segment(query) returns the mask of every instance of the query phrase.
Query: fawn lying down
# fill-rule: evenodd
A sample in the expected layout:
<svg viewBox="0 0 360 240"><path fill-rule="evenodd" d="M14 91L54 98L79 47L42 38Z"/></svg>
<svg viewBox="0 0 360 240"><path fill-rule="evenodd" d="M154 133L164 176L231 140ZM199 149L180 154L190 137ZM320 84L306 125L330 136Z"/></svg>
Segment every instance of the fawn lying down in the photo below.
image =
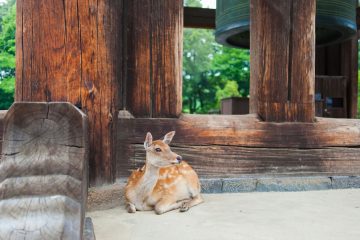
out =
<svg viewBox="0 0 360 240"><path fill-rule="evenodd" d="M125 196L127 203L126 209L130 213L134 213L137 211L146 211L154 209L157 214L162 214L171 210L180 209L181 212L185 212L191 207L203 202L200 192L200 183L197 175L190 165L183 161L180 156L171 151L169 144L176 133L174 131L166 134L163 140L152 141L152 134L148 132L144 144L146 152L146 162L144 168L133 171L129 178L125 191Z"/></svg>

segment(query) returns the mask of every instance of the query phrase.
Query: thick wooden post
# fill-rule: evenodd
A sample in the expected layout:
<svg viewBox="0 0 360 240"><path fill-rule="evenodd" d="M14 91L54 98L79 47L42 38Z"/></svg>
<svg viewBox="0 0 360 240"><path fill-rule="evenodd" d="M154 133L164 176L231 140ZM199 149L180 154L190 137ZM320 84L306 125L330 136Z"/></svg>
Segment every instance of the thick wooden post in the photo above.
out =
<svg viewBox="0 0 360 240"><path fill-rule="evenodd" d="M116 122L112 119L117 117L119 98L119 89L121 74L121 48L120 27L122 12L122 1L106 0L92 0L86 1L74 0L56 0L52 1L40 0L17 0L17 34L16 38L17 56L16 81L16 101L68 101L79 107L87 114L89 119L90 145L90 180L92 184L97 183L110 182L114 180L114 168L113 163L115 158L113 148L116 129Z"/></svg>
<svg viewBox="0 0 360 240"><path fill-rule="evenodd" d="M68 103L14 103L7 113L4 122L4 139L2 153L2 157L0 161L0 239L71 239L78 240L82 239L87 197L88 181L88 148L87 117L72 105Z"/></svg>
<svg viewBox="0 0 360 240"><path fill-rule="evenodd" d="M251 96L250 111L259 115L264 121L274 121L278 122L289 121L313 122L315 114L314 104L315 58L315 0L251 0L250 10L251 26L251 84L250 88Z"/></svg>
<svg viewBox="0 0 360 240"><path fill-rule="evenodd" d="M122 107L128 110L136 117L177 117L181 113L182 107L182 74L181 70L182 62L183 8L183 0L138 0L136 1L124 1L124 6L126 35L124 48L125 54L127 60L124 64L125 82L123 92L124 95Z"/></svg>
<svg viewBox="0 0 360 240"><path fill-rule="evenodd" d="M348 81L347 84L347 98L348 106L347 113L348 111L347 118L356 118L358 113L358 55L358 42L357 35L351 39L341 44L341 56L340 60L341 70L341 75L346 76Z"/></svg>

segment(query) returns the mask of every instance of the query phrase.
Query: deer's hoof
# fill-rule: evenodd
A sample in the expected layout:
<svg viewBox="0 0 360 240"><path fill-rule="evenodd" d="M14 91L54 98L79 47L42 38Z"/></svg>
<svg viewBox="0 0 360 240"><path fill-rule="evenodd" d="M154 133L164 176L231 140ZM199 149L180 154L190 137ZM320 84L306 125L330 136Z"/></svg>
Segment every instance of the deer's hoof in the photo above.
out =
<svg viewBox="0 0 360 240"><path fill-rule="evenodd" d="M180 212L184 212L188 211L190 207L189 206L189 202L186 202L182 203L182 204L180 208Z"/></svg>

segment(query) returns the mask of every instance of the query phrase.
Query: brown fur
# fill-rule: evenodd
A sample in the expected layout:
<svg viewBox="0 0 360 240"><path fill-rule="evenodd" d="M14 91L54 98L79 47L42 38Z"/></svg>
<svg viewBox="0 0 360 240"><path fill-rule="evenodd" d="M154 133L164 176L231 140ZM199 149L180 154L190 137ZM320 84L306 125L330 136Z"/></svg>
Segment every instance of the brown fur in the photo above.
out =
<svg viewBox="0 0 360 240"><path fill-rule="evenodd" d="M148 133L144 146L147 152L147 157L145 166L132 172L129 178L125 191L125 196L127 203L127 210L132 213L137 211L154 210L158 215L175 209L180 209L180 211L186 211L191 207L203 202L200 192L200 185L198 177L196 173L189 164L183 161L179 163L180 156L172 152L168 144L175 133L171 132L165 136L164 140L159 140L152 142L151 134Z"/></svg>

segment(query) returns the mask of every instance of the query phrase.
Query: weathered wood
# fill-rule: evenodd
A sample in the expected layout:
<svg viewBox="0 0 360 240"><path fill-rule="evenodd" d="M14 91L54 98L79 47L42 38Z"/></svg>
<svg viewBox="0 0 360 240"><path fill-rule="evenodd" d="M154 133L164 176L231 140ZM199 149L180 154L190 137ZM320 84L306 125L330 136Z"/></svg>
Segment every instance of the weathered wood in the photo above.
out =
<svg viewBox="0 0 360 240"><path fill-rule="evenodd" d="M0 239L82 239L87 194L88 178L87 164L88 160L88 140L87 117L70 103L14 103L5 116L2 154L3 156L0 160Z"/></svg>
<svg viewBox="0 0 360 240"><path fill-rule="evenodd" d="M118 140L117 177L127 177L131 170L138 168L144 163L145 155L143 148L143 143L146 132L151 132L155 138L160 137L167 131L176 130L176 135L172 144L172 150L179 154L195 168L201 177L235 177L243 174L282 175L356 175L360 170L360 136L360 120L342 119L316 118L315 123L274 123L261 121L254 115L229 116L213 115L183 115L178 119L119 119Z"/></svg>
<svg viewBox="0 0 360 240"><path fill-rule="evenodd" d="M47 196L6 200L0 201L0 239L27 239L50 240L60 239L69 240L81 239L82 227L80 219L82 216L80 204L69 197L58 196Z"/></svg>
<svg viewBox="0 0 360 240"><path fill-rule="evenodd" d="M187 28L194 28L211 29L215 29L215 18L216 14L215 9L210 9L191 7L184 7L184 27Z"/></svg>
<svg viewBox="0 0 360 240"><path fill-rule="evenodd" d="M287 1L277 0L252 0L250 9L251 23L251 28L257 30L250 33L252 55L251 60L251 79L250 94L251 96L250 113L257 113L266 121L273 121L277 122L290 121L313 122L315 113L314 102L315 58L315 0L291 0Z"/></svg>
<svg viewBox="0 0 360 240"><path fill-rule="evenodd" d="M356 175L360 172L360 148L335 148L313 149L264 148L251 148L232 146L209 145L199 146L188 144L184 145L180 144L172 144L171 150L182 156L185 161L188 161L201 177L238 177L241 175L251 175L255 174L270 175ZM145 151L142 144L129 144L128 147L130 151L117 160L121 162L117 177L128 177L131 171L144 165Z"/></svg>
<svg viewBox="0 0 360 240"><path fill-rule="evenodd" d="M83 240L96 240L95 234L94 231L94 227L92 221L93 220L89 217L86 217L85 219L84 232L83 236Z"/></svg>
<svg viewBox="0 0 360 240"><path fill-rule="evenodd" d="M181 70L182 62L182 40L183 18L183 10L182 1L152 0L143 0L139 1L126 1L124 8L127 29L126 34L126 40L124 48L127 61L125 69L126 81L126 102L122 105L136 117L176 117L181 113L182 107L181 97L182 93L182 74Z"/></svg>
<svg viewBox="0 0 360 240"><path fill-rule="evenodd" d="M120 100L120 93L122 57L122 40L121 36L122 26L122 1L101 0L79 1L70 1L56 0L52 1L40 0L18 0L17 7L16 59L17 63L16 74L16 101L67 101L81 108L89 116L90 142L90 179L92 184L114 181L114 167L112 163L115 158L113 148L113 139L112 132L116 131L116 121L112 121L112 116L117 116Z"/></svg>
<svg viewBox="0 0 360 240"><path fill-rule="evenodd" d="M204 145L238 146L247 147L280 148L308 148L341 147L352 147L360 146L360 140L359 136L360 128L360 121L353 119L341 119L319 118L313 123L276 123L260 121L254 114L248 115L232 115L227 116L221 115L183 115L178 119L165 118L157 119L142 118L132 119L119 119L118 140L118 146L124 143L143 143L146 132L151 132L155 138L160 137L166 132L176 130L176 136L173 143L182 145L186 144L199 146Z"/></svg>
<svg viewBox="0 0 360 240"><path fill-rule="evenodd" d="M346 111L347 111L347 117L352 118L356 118L357 116L358 89L358 42L357 37L353 37L353 38L341 44L341 56L340 61L341 71L341 75L346 76L347 92L347 99L346 97L348 103Z"/></svg>
<svg viewBox="0 0 360 240"><path fill-rule="evenodd" d="M139 0L137 1L124 1L124 9L126 9L124 19L127 26L124 30L125 34L124 48L127 61L126 60L124 70L126 82L124 92L123 91L124 97L123 109L129 109L134 114L140 117L143 116L150 116L152 111L151 102L151 73L151 40L151 13L150 9L151 1L147 0Z"/></svg>

